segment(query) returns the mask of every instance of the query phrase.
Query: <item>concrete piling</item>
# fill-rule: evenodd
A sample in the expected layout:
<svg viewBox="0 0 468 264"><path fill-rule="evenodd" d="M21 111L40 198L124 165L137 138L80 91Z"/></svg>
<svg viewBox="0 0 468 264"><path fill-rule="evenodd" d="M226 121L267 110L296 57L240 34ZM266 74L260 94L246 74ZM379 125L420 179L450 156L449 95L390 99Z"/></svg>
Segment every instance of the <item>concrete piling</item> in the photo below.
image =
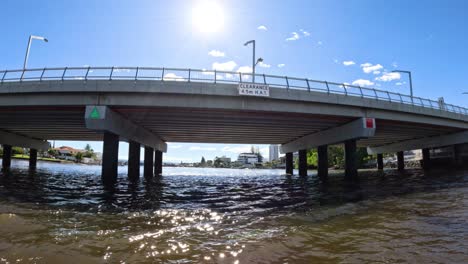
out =
<svg viewBox="0 0 468 264"><path fill-rule="evenodd" d="M102 162L102 178L103 182L111 184L117 182L118 164L118 156L119 140L119 136L115 134L109 132L105 132L104 135L103 153Z"/></svg>

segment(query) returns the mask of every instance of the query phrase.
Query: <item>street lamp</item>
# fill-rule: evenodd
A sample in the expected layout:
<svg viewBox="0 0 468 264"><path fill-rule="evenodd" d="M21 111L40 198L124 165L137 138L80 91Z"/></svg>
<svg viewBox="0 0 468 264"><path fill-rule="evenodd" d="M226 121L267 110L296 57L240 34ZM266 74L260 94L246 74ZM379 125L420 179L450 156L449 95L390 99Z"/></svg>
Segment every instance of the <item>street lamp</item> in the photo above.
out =
<svg viewBox="0 0 468 264"><path fill-rule="evenodd" d="M255 57L255 40L250 40L245 43L244 46L251 44L253 45L253 49L252 64L252 82L255 82L255 68L257 64L263 62L263 60L262 58L258 58L256 62Z"/></svg>
<svg viewBox="0 0 468 264"><path fill-rule="evenodd" d="M33 39L41 40L45 42L48 42L48 39L44 37L40 36L38 36L30 35L29 38L28 44L25 57L23 69L26 69L27 65L28 57L29 57L29 53L31 45Z"/></svg>
<svg viewBox="0 0 468 264"><path fill-rule="evenodd" d="M413 99L413 93L412 80L412 76L410 71L400 70L395 70L391 72L405 73L409 75L410 89L410 93L412 101Z"/></svg>

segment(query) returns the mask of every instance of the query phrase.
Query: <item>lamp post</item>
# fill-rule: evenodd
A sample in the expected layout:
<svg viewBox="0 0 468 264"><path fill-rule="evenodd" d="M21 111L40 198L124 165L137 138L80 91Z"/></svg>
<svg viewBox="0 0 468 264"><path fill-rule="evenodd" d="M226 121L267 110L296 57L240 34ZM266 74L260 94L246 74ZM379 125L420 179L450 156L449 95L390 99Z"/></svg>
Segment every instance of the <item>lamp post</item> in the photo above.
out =
<svg viewBox="0 0 468 264"><path fill-rule="evenodd" d="M252 44L253 48L252 63L252 82L255 82L255 68L257 64L263 62L263 60L262 58L258 58L256 61L255 52L255 40L251 40L244 43L244 46L246 46L250 44Z"/></svg>
<svg viewBox="0 0 468 264"><path fill-rule="evenodd" d="M405 73L409 75L410 89L410 94L412 101L413 99L413 93L412 80L412 76L410 71L400 70L395 70L391 72Z"/></svg>
<svg viewBox="0 0 468 264"><path fill-rule="evenodd" d="M48 39L44 37L40 36L38 36L30 35L29 38L28 44L27 46L25 58L24 62L23 69L26 69L27 65L28 57L29 57L29 53L31 45L33 39L41 40L45 42L48 42Z"/></svg>

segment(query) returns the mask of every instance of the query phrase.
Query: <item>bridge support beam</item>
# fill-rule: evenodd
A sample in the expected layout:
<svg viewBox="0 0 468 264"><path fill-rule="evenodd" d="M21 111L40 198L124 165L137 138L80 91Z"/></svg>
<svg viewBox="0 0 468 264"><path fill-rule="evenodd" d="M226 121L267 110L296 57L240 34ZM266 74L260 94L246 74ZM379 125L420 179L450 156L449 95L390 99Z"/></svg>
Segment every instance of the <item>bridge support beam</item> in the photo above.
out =
<svg viewBox="0 0 468 264"><path fill-rule="evenodd" d="M35 169L37 166L37 149L35 149L31 148L29 152L29 168L31 169Z"/></svg>
<svg viewBox="0 0 468 264"><path fill-rule="evenodd" d="M85 123L87 128L89 129L101 131L107 131L120 136L124 141L134 141L146 146L165 152L167 151L167 144L156 135L150 131L134 123L115 112L106 106L96 106L86 106L85 117Z"/></svg>
<svg viewBox="0 0 468 264"><path fill-rule="evenodd" d="M397 151L397 167L399 171L403 171L405 167L404 158L404 153L403 151L399 151L398 153Z"/></svg>
<svg viewBox="0 0 468 264"><path fill-rule="evenodd" d="M429 169L430 167L430 152L429 148L423 148L422 151L422 156L421 167L424 169Z"/></svg>
<svg viewBox="0 0 468 264"><path fill-rule="evenodd" d="M9 169L11 166L11 160L12 150L12 146L7 144L4 144L3 147L2 168L3 170Z"/></svg>
<svg viewBox="0 0 468 264"><path fill-rule="evenodd" d="M368 147L367 150L368 154L390 153L394 153L400 151L420 149L429 148L434 148L459 144L468 143L468 130L466 131L450 134L439 136L429 137L410 140L400 142L376 147Z"/></svg>
<svg viewBox="0 0 468 264"><path fill-rule="evenodd" d="M103 153L102 162L102 176L101 174L102 179L105 184L112 184L117 181L118 165L118 156L119 140L119 136L115 134L109 132L105 132L104 135Z"/></svg>
<svg viewBox="0 0 468 264"><path fill-rule="evenodd" d="M322 146L318 146L317 150L318 156L318 177L322 180L326 180L328 176L328 146L326 145L320 145Z"/></svg>
<svg viewBox="0 0 468 264"><path fill-rule="evenodd" d="M308 149L317 147L323 145L327 145L339 143L344 142L348 140L353 140L361 138L366 138L374 136L375 132L375 120L372 118L360 118L348 123L341 126L332 128L308 135L288 143L281 146L281 152L284 153L297 151L301 149Z"/></svg>
<svg viewBox="0 0 468 264"><path fill-rule="evenodd" d="M160 151L156 150L155 153L154 171L154 175L156 176L160 176L162 174L162 170L163 162L162 163L163 153Z"/></svg>
<svg viewBox="0 0 468 264"><path fill-rule="evenodd" d="M128 178L133 181L138 180L140 175L140 144L134 141L130 141L129 144L128 166Z"/></svg>
<svg viewBox="0 0 468 264"><path fill-rule="evenodd" d="M299 150L298 162L299 176L303 176L303 177L307 176L307 150L305 149L301 150Z"/></svg>
<svg viewBox="0 0 468 264"><path fill-rule="evenodd" d="M31 148L33 149L46 151L48 150L50 145L47 141L29 138L29 137L19 135L3 131L0 131L0 144L6 144L11 146L15 146L25 148Z"/></svg>
<svg viewBox="0 0 468 264"><path fill-rule="evenodd" d="M383 159L383 154L377 154L377 169L379 170L383 170L384 166Z"/></svg>
<svg viewBox="0 0 468 264"><path fill-rule="evenodd" d="M286 174L291 175L293 175L293 153L291 152L288 153L287 152L285 156Z"/></svg>
<svg viewBox="0 0 468 264"><path fill-rule="evenodd" d="M357 154L356 149L357 151L356 140L353 139L345 141L345 177L348 179L353 179L357 178Z"/></svg>
<svg viewBox="0 0 468 264"><path fill-rule="evenodd" d="M154 149L146 146L144 152L144 177L147 178L152 178L153 176L154 151Z"/></svg>

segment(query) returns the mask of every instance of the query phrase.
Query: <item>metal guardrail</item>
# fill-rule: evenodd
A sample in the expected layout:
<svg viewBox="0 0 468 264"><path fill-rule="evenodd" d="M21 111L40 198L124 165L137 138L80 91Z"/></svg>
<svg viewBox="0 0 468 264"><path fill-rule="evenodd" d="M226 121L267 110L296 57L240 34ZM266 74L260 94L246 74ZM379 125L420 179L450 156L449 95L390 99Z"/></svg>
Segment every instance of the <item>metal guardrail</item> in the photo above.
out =
<svg viewBox="0 0 468 264"><path fill-rule="evenodd" d="M11 70L0 71L0 85L10 82L65 80L80 80L84 81L93 80L148 80L171 81L212 83L231 83L252 82L252 73L246 73L211 70L171 68L145 67L65 67L63 68L42 68ZM341 94L347 96L352 96L399 103L461 114L468 115L468 108L457 106L419 97L412 97L408 95L377 89L332 82L314 80L303 78L262 74L255 74L255 83L260 84L267 84L272 87L324 92L330 94Z"/></svg>

